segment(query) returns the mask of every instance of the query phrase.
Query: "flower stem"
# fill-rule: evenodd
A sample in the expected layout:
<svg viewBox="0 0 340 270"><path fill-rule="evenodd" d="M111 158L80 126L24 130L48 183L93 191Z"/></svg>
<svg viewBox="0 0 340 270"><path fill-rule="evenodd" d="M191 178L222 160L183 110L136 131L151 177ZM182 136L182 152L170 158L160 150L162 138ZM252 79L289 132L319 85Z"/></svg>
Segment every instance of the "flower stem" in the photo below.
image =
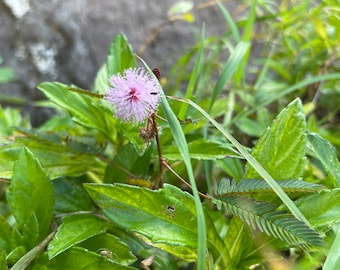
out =
<svg viewBox="0 0 340 270"><path fill-rule="evenodd" d="M192 189L191 185L184 179L179 175L178 175L176 171L172 169L172 168L167 162L165 159L162 159L163 166L165 167L172 173L185 185L191 189ZM199 191L198 192L198 193L201 197L206 199L211 200L211 198L207 195Z"/></svg>
<svg viewBox="0 0 340 270"><path fill-rule="evenodd" d="M155 114L153 113L150 118L152 125L153 130L155 135L155 139L156 141L158 154L159 166L159 172L156 179L154 186L155 189L160 188L163 186L163 182L162 180L165 168L163 163L163 159L161 150L159 137L156 119L155 118Z"/></svg>

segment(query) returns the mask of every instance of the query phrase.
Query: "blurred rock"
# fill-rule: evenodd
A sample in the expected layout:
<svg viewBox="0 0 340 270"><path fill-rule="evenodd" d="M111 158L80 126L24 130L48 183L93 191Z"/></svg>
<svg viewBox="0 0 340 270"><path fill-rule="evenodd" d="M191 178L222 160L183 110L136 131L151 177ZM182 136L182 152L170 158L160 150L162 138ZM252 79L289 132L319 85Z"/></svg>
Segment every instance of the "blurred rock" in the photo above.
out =
<svg viewBox="0 0 340 270"><path fill-rule="evenodd" d="M32 0L3 0L0 4L0 54L4 59L4 64L14 69L17 75L17 80L12 83L0 86L1 94L23 97L27 102L27 109L32 115L34 125L41 122L47 117L47 112L31 106L32 101L38 100L43 98L42 94L35 88L38 83L45 81L59 81L88 89L92 87L96 72L105 60L109 45L117 33L124 33L128 38L136 52L146 41L153 31L163 23L166 17L169 7L179 1L169 0L119 0L111 1L107 0L97 1L82 0L70 1L54 0L50 1ZM175 21L166 25L154 41L147 47L142 56L151 67L158 66L165 75L179 57L191 47L199 37L202 24L205 21L207 36L224 33L225 22L217 6L213 6L194 11L195 22L189 25L186 21ZM204 1L194 1L195 7Z"/></svg>

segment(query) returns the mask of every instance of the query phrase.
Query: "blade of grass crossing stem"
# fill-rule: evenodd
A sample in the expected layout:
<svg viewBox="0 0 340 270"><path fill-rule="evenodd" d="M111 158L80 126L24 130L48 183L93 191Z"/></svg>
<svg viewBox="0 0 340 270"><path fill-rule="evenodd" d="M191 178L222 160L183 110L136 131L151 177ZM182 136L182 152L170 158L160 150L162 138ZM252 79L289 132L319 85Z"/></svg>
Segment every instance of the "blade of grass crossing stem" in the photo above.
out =
<svg viewBox="0 0 340 270"><path fill-rule="evenodd" d="M223 69L222 73L219 77L213 91L209 107L208 112L211 110L216 99L222 90L225 85L229 80L236 70L239 65L246 54L250 45L250 43L248 42L240 41L237 45L235 49L232 53L226 64Z"/></svg>
<svg viewBox="0 0 340 270"><path fill-rule="evenodd" d="M261 102L251 109L247 109L241 112L237 115L230 121L226 127L230 127L232 125L240 119L255 112L256 111L260 108L265 106L270 103L279 99L282 97L302 88L317 82L331 80L339 80L340 78L340 74L338 73L331 73L309 78L296 84L289 87L288 88L277 93L277 95L269 98L264 101Z"/></svg>
<svg viewBox="0 0 340 270"><path fill-rule="evenodd" d="M274 191L295 217L310 226L309 222L307 220L296 206L282 189L277 183L254 157L228 132L217 122L204 110L199 106L195 103L189 100L179 98L169 97L172 99L187 103L192 106L197 110L213 124L217 130L218 130L231 142L240 153L259 174L268 184Z"/></svg>
<svg viewBox="0 0 340 270"><path fill-rule="evenodd" d="M161 87L159 86L161 90L161 105L163 109L165 115L170 127L172 134L180 152L186 167L188 175L194 198L197 215L198 231L198 249L197 270L205 270L205 262L207 247L207 240L206 227L203 209L198 192L195 180L189 152L186 140L180 124L176 116L173 112ZM137 56L153 77L157 80L153 73L144 60Z"/></svg>
<svg viewBox="0 0 340 270"><path fill-rule="evenodd" d="M253 29L256 18L256 13L255 15L257 1L253 0L250 9L242 37L242 41L250 44L251 39L253 34ZM249 57L250 51L250 45L249 47L244 55L244 56L238 66L234 79L235 84L238 85L240 82L244 77L244 71Z"/></svg>
<svg viewBox="0 0 340 270"><path fill-rule="evenodd" d="M186 91L185 98L190 99L192 98L193 93L197 80L198 76L200 73L202 67L203 57L204 41L205 31L205 27L203 24L202 31L200 41L200 45L198 50L197 57L193 71L190 77L189 83L187 88ZM178 118L181 119L185 118L188 106L188 104L184 103L182 103Z"/></svg>
<svg viewBox="0 0 340 270"><path fill-rule="evenodd" d="M216 1L229 27L233 37L236 41L237 42L241 41L240 40L240 34L238 30L237 26L233 20L233 19L230 15L230 14L227 9L223 6L219 0Z"/></svg>
<svg viewBox="0 0 340 270"><path fill-rule="evenodd" d="M336 233L336 237L329 251L325 262L322 269L325 270L329 270L340 269L340 257L339 253L340 239L340 228L337 224L336 228L337 232Z"/></svg>

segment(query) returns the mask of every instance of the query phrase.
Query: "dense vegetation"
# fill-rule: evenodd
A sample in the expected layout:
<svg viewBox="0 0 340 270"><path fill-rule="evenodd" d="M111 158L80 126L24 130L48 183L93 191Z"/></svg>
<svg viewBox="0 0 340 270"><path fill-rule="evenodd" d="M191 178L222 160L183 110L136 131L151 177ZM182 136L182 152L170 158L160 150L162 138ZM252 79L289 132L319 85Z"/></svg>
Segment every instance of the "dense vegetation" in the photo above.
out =
<svg viewBox="0 0 340 270"><path fill-rule="evenodd" d="M47 98L37 105L53 108L56 114L39 127L31 128L29 118L20 114L20 108L0 108L0 269L87 269L310 269L340 269L340 229L340 166L338 158L340 147L339 113L340 83L339 61L340 51L340 9L337 0L319 1L255 1L243 5L244 14L232 16L224 6L217 2L227 28L224 35L207 37L203 26L196 44L175 63L170 73L159 76L158 69L152 71L144 60L136 56L125 35L117 35L110 46L106 62L98 72L92 91L56 82L45 82L36 86ZM110 78L138 66L145 69L154 80L162 86L159 90L160 105L141 122L121 121L106 98ZM173 18L191 21L195 17L190 2L181 2L169 11L169 23ZM13 73L5 68L0 68L0 83L13 79Z"/></svg>

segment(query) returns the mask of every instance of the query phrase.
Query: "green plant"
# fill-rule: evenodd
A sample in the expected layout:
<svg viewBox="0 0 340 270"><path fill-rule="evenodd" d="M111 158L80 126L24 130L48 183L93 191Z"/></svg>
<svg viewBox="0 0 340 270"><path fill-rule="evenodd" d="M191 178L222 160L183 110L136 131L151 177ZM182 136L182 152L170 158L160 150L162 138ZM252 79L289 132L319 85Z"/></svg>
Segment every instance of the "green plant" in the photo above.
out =
<svg viewBox="0 0 340 270"><path fill-rule="evenodd" d="M95 80L94 92L56 82L48 82L37 85L56 110L56 115L38 128L23 125L20 114L13 110L1 109L0 175L1 179L0 254L0 269L93 269L136 269L140 267L156 269L189 269L194 262L199 269L274 269L281 262L289 269L316 269L324 264L325 269L335 269L340 262L336 249L339 238L338 223L340 219L339 200L340 167L337 150L324 136L336 142L336 123L332 121L337 113L338 105L332 102L327 108L330 117L321 117L317 110L326 108L322 102L331 87L336 87L340 74L330 66L309 65L315 53L327 49L335 60L337 42L332 35L323 37L323 42L319 42L321 20L329 14L329 24L334 27L335 8L331 2L312 8L304 2L291 9L254 0L250 5L247 19L234 20L222 4L218 3L229 29L224 36L206 38L204 28L196 45L176 63L160 93L161 105L159 111L149 115L144 124L124 122L114 117L105 96L108 86L108 78L140 64L157 80L143 59L136 58L124 34L116 36L109 49L107 61L99 71ZM255 41L252 32L259 24L262 28L285 29L274 36L278 43L293 49L285 53L281 46L273 46L268 53L269 41L256 62L252 60L250 51ZM297 58L302 39L313 40L314 48L304 48L301 59ZM299 19L307 12L314 28L305 30ZM318 95L307 95L309 85L317 86ZM258 71L253 80L249 76L253 70ZM297 62L304 64L294 72Z"/></svg>

